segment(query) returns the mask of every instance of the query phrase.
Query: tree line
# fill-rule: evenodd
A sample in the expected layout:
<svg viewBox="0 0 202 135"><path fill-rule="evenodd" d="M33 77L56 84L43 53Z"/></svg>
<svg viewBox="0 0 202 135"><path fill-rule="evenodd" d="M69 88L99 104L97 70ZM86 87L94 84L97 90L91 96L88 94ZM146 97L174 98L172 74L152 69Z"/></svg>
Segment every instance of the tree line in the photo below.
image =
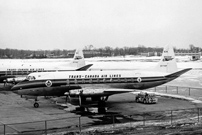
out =
<svg viewBox="0 0 202 135"><path fill-rule="evenodd" d="M140 55L142 53L155 52L159 52L160 54L163 50L163 48L161 47L146 47L143 45L138 45L138 47L126 47L118 48L120 47L113 48L108 46L101 48L94 48L93 45L87 45L89 46L85 46L83 50L84 54L84 57L88 58L89 57L97 57L116 56L136 55ZM18 59L37 58L71 58L74 53L75 50L67 50L63 49L63 50L58 49L50 50L25 50L11 49L8 48L4 49L0 49L0 58L14 58ZM194 52L198 52L202 51L202 49L193 45L188 46L191 48L187 49L176 49L178 48L174 47L175 52L190 52L190 51Z"/></svg>

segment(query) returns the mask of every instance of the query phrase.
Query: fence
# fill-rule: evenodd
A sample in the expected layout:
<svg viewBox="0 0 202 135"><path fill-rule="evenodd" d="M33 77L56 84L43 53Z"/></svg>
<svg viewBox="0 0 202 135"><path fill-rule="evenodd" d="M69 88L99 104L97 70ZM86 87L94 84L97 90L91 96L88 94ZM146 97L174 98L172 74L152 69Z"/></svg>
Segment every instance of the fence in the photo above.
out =
<svg viewBox="0 0 202 135"><path fill-rule="evenodd" d="M9 133L10 134L14 134L18 133L23 134L33 133L42 134L46 134L56 132L75 132L80 133L85 129L94 127L94 128L107 125L107 128L111 130L115 128L124 128L128 127L131 128L137 126L162 125L170 125L190 123L201 123L201 119L202 115L201 114L202 108L193 108L189 109L172 110L162 111L148 112L142 113L138 113L131 115L124 116L122 115L92 115L76 117L73 118L59 119L41 121L22 123L4 124L0 125L0 128L1 134L5 135ZM96 118L97 122L96 123L92 123L85 120L87 117L91 117L92 119ZM97 120L99 119L103 119L101 121Z"/></svg>
<svg viewBox="0 0 202 135"><path fill-rule="evenodd" d="M167 85L164 85L160 86L152 88L150 89L156 92L160 92L172 94L176 94L174 95L178 94L186 96L192 96L198 98L199 95L202 95L202 88L198 87L194 87L180 86Z"/></svg>
<svg viewBox="0 0 202 135"><path fill-rule="evenodd" d="M124 128L128 127L130 128L138 126L156 125L160 124L161 125L171 125L187 123L201 123L202 113L201 115L202 108L189 108L191 109L170 110L139 113L135 113L130 115L122 116L124 115L112 115L114 114L108 115L90 115L84 116L59 119L48 120L32 122L20 123L4 124L0 124L0 134L4 135L9 134L14 134L18 133L23 134L33 133L38 134L46 134L56 132L75 132L80 133L86 129L91 128L97 129L95 127L106 126L104 127L110 129L120 128ZM176 86L162 86L152 89L157 92L161 92L174 94L193 95L197 95L201 92L201 88L186 87L182 87ZM88 117L92 119L92 121L89 121ZM164 87L166 89L161 89Z"/></svg>

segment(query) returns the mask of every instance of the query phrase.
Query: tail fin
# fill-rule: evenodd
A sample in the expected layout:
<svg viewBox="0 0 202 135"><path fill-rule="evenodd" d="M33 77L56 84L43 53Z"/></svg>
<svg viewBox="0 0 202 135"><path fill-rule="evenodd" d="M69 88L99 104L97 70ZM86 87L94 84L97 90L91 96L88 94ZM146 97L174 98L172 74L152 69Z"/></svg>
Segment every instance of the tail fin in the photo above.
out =
<svg viewBox="0 0 202 135"><path fill-rule="evenodd" d="M166 45L168 46L165 46L163 51L161 59L155 68L156 71L170 73L176 72L178 70L177 67L175 56L174 51L172 46Z"/></svg>
<svg viewBox="0 0 202 135"><path fill-rule="evenodd" d="M71 66L75 67L80 68L84 66L85 66L85 62L83 52L81 49L76 49L73 59L74 60L70 63L71 65Z"/></svg>

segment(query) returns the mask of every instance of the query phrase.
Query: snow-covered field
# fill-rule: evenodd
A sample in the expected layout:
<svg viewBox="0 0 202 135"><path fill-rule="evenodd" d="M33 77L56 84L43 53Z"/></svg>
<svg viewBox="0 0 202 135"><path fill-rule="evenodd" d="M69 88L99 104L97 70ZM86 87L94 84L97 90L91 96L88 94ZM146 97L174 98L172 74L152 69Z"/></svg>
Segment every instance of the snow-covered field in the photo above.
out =
<svg viewBox="0 0 202 135"><path fill-rule="evenodd" d="M93 66L89 69L92 70L136 70L141 69L145 70L154 68L157 64L160 58L161 57L149 57L131 56L127 56L125 57L105 57L85 58L86 64L93 64ZM193 68L192 70L186 73L179 78L174 81L171 82L171 84L176 85L191 86L198 87L202 87L202 59L197 61L191 61L187 59L187 56L182 57L181 55L180 57L176 57L177 61L177 65L179 69L189 68ZM0 61L0 65L10 65L17 64L15 65L24 64L31 64L35 66L46 67L55 67L55 69L63 69L67 66L69 66L69 62L73 59L72 58L68 58L68 59L64 58L64 59L16 59L1 59ZM186 59L186 61L183 60ZM12 68L14 67L9 67Z"/></svg>
<svg viewBox="0 0 202 135"><path fill-rule="evenodd" d="M148 57L132 56L128 56L124 57L99 57L89 58L85 58L87 64L94 64L92 68L93 69L111 69L115 70L118 69L139 69L150 68L156 65L160 59L160 57L156 56L152 57ZM10 63L35 64L39 64L42 66L47 64L51 66L52 64L56 64L60 67L67 65L72 59L73 58L63 58L61 59L0 59L0 65L5 64L9 65ZM188 59L187 60L187 56L181 57L183 56L178 56L177 58L176 56L177 63L179 68L202 68L202 59L197 61L192 61Z"/></svg>

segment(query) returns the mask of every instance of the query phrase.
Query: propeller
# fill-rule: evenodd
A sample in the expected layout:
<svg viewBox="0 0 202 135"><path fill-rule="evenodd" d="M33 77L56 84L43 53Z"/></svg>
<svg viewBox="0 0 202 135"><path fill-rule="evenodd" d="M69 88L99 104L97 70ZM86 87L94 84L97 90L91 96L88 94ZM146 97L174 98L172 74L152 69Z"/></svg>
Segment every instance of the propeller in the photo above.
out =
<svg viewBox="0 0 202 135"><path fill-rule="evenodd" d="M79 105L81 106L82 105L82 101L81 96L83 94L83 90L80 90L79 93Z"/></svg>
<svg viewBox="0 0 202 135"><path fill-rule="evenodd" d="M70 103L71 103L71 99L70 92L67 92L66 101L67 103L67 96L68 98Z"/></svg>
<svg viewBox="0 0 202 135"><path fill-rule="evenodd" d="M69 101L71 104L71 98L70 94L68 94Z"/></svg>
<svg viewBox="0 0 202 135"><path fill-rule="evenodd" d="M82 105L81 96L80 94L79 96L79 106L81 106Z"/></svg>

